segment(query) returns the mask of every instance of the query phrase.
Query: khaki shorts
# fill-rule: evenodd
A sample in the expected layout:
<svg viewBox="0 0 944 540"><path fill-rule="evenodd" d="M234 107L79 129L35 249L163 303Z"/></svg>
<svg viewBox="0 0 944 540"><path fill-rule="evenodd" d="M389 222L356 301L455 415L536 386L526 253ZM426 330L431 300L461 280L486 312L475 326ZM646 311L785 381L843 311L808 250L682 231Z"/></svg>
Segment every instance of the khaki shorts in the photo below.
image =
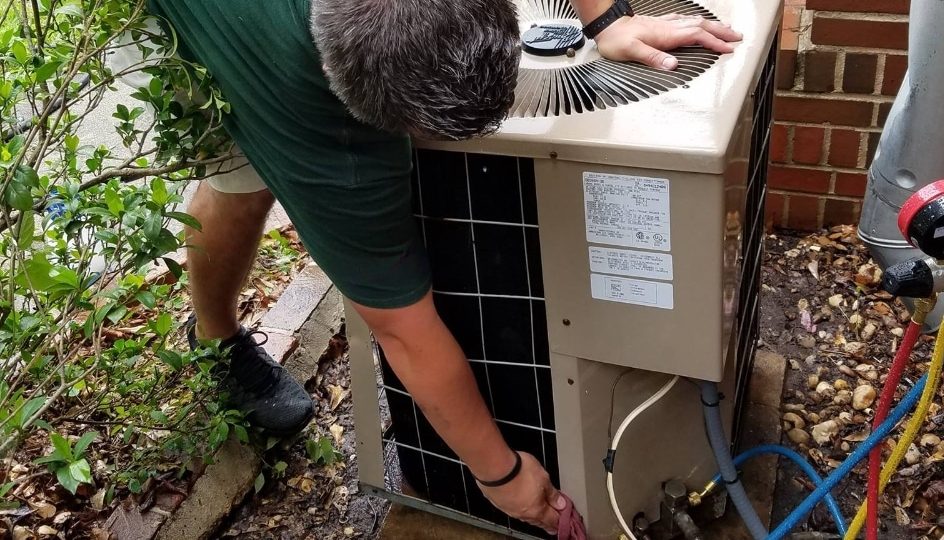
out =
<svg viewBox="0 0 944 540"><path fill-rule="evenodd" d="M133 89L145 88L150 84L152 76L137 69L159 63L164 58L156 52L145 59L144 54L138 44L133 42L130 32L118 38L117 47L108 59L108 66L121 82ZM220 165L218 170L227 172L212 175L204 181L215 190L224 193L240 194L245 193L254 193L268 189L261 178L237 146L235 149L236 157ZM150 19L146 26L148 32L159 35L163 32L156 20ZM145 47L150 44L150 49L157 49L151 42L144 42ZM127 70L132 70L131 74L121 74Z"/></svg>

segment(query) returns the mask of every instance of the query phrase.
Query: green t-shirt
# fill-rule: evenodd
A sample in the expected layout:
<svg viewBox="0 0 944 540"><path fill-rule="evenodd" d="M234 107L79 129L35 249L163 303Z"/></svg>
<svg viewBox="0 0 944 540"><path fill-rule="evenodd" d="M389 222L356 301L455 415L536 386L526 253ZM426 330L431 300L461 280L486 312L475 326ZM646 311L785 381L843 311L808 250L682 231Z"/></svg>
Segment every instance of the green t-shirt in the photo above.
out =
<svg viewBox="0 0 944 540"><path fill-rule="evenodd" d="M372 307L397 307L413 303L429 289L429 269L411 212L410 197L411 145L407 135L382 132L357 121L330 90L310 30L310 0L150 0L151 13L165 19L178 34L181 54L207 67L233 110L223 123L271 191L284 206L313 257L346 296Z"/></svg>

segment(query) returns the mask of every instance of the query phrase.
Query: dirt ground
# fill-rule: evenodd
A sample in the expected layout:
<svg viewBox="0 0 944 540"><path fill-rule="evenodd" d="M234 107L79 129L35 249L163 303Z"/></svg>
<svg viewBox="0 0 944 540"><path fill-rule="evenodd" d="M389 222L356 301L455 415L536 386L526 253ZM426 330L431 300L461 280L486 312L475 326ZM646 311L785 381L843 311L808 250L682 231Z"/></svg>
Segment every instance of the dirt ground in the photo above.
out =
<svg viewBox="0 0 944 540"><path fill-rule="evenodd" d="M875 405L909 316L904 305L877 288L881 276L851 227L837 227L825 233L803 237L787 235L769 236L763 273L761 345L783 355L789 362L783 397L785 443L809 458L823 477L830 473L869 432ZM881 505L882 539L937 539L944 535L944 444L944 416L938 399L899 472L892 479ZM809 493L810 485L794 465L781 462L772 521L776 524ZM866 467L861 463L834 493L848 522L855 515L865 491ZM924 335L919 342L903 380L910 387L927 370L933 338ZM807 521L810 530L836 532L827 512L820 505ZM902 427L892 437L901 435Z"/></svg>
<svg viewBox="0 0 944 540"><path fill-rule="evenodd" d="M823 477L829 474L868 433L876 398L881 388L909 314L903 305L878 289L881 275L850 227L844 227L806 237L784 234L768 237L763 272L761 346L785 356L789 362L783 397L784 443L808 457ZM350 388L346 360L338 351L323 358L319 374L308 386L320 398L317 424L290 447L272 449L266 457L270 464L281 460L289 464L282 479L268 484L236 510L219 538L255 539L260 538L308 539L376 538L389 505L384 501L357 492L351 401L346 395L333 411L331 407L331 387ZM938 539L944 534L944 424L944 413L938 399L910 455L890 484L882 505L883 540ZM781 462L772 521L778 524L813 488L793 465ZM314 464L306 453L305 439L317 433L329 434L332 426L343 427L342 466L325 467ZM834 492L848 521L855 514L865 490L865 468L861 465ZM932 338L923 337L903 380L910 386L927 370ZM799 530L835 532L835 528L821 504Z"/></svg>

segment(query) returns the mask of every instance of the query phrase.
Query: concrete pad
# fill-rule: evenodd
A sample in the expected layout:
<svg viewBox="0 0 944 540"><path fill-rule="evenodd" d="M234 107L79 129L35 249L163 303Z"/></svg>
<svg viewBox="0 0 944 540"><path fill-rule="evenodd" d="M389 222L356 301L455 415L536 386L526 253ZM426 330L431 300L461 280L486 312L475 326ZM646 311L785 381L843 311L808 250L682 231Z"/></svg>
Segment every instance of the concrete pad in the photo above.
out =
<svg viewBox="0 0 944 540"><path fill-rule="evenodd" d="M391 507L379 536L380 540L503 540L510 537L501 535L442 517L405 506L395 504Z"/></svg>

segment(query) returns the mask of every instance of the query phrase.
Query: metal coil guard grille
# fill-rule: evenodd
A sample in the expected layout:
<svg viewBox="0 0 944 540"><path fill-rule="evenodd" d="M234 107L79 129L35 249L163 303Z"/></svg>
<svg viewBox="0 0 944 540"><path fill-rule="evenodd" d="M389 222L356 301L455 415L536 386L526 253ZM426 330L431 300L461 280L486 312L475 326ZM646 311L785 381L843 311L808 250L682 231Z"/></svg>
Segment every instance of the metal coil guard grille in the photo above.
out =
<svg viewBox="0 0 944 540"><path fill-rule="evenodd" d="M684 47L671 53L680 60L677 69L670 72L649 67L642 64L615 62L599 57L591 61L566 67L524 68L520 69L515 102L509 113L510 117L543 117L576 114L637 102L679 87L687 87L687 83L711 67L720 55L701 47ZM524 23L541 23L551 20L576 20L577 16L568 0L527 0L521 5L520 16ZM639 15L657 16L671 14L696 15L714 20L718 19L710 11L690 0L634 0L633 9Z"/></svg>

